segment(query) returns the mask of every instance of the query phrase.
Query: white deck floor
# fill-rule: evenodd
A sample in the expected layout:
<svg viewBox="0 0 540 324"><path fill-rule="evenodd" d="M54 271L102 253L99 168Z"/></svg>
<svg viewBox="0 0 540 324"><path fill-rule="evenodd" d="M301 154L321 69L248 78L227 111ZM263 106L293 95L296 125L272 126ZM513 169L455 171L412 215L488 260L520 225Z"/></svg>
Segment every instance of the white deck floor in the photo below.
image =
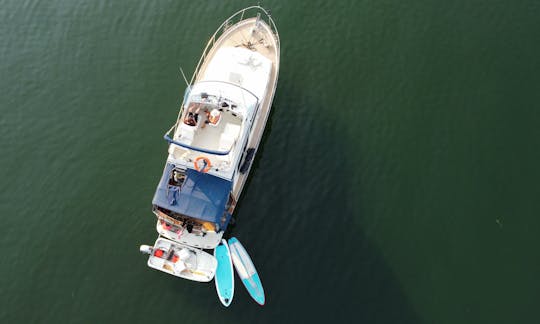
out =
<svg viewBox="0 0 540 324"><path fill-rule="evenodd" d="M228 124L241 126L241 122L240 118L233 116L231 112L227 111L221 112L221 119L216 127L211 124L205 124L206 117L203 114L198 117L203 119L199 125L197 131L197 135L193 138L192 146L212 150L218 151L225 150L224 148L220 148L220 141L221 137L224 133L225 129ZM230 147L226 148L230 150Z"/></svg>

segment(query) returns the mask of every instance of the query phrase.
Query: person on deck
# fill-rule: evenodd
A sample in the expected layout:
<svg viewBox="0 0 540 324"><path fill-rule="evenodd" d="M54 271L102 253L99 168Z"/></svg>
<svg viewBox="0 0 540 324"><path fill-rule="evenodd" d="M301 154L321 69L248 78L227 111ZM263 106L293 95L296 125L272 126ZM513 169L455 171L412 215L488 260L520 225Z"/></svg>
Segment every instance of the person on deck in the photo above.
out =
<svg viewBox="0 0 540 324"><path fill-rule="evenodd" d="M211 125L217 125L219 121L221 116L221 112L217 109L213 109L210 113L208 117L208 120Z"/></svg>
<svg viewBox="0 0 540 324"><path fill-rule="evenodd" d="M196 126L198 121L199 115L201 109L200 104L196 107L193 103L188 109L188 111L184 119L184 123L187 125L192 126Z"/></svg>

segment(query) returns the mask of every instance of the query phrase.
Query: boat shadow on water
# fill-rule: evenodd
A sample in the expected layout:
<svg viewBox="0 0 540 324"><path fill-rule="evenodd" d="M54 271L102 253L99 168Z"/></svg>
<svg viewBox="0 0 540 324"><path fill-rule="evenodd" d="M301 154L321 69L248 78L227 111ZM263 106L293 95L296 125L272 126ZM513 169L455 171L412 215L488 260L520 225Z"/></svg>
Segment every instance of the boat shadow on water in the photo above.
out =
<svg viewBox="0 0 540 324"><path fill-rule="evenodd" d="M363 216L354 200L358 193L350 176L351 170L363 168L353 159L348 159L345 153L351 151L339 129L324 119L323 108L281 77L268 125L242 197L235 212L236 222L226 233L226 237L237 236L242 240L258 269L266 294L267 301L263 315L241 286L237 287L233 305L219 316L236 322L256 318L258 322L276 323L286 318L288 322L316 322L344 320L360 323L422 323L401 289L400 284L378 248L366 235L367 229L361 227ZM208 306L216 304L217 300L210 300Z"/></svg>

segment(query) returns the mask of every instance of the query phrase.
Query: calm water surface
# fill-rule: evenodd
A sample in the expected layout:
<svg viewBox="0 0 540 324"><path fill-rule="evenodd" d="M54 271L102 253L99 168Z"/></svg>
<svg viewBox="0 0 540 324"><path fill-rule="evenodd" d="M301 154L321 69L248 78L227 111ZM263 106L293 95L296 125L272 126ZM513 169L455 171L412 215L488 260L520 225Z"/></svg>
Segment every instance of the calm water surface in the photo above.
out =
<svg viewBox="0 0 540 324"><path fill-rule="evenodd" d="M216 297L214 284L196 284L149 269L137 246L155 241L155 219L149 208L165 160L167 146L161 137L175 119L184 88L179 66L191 73L209 36L232 12L254 3L241 1L154 1L2 0L0 4L0 204L2 261L0 265L0 323L140 323L163 322L204 323L539 323L540 279L539 157L540 137L540 5L538 1L297 1L263 1L272 10L282 41L282 65L273 110L248 186L236 211L237 223L232 231L247 247L261 275L267 294L267 305L260 309L238 284L233 305L225 310Z"/></svg>

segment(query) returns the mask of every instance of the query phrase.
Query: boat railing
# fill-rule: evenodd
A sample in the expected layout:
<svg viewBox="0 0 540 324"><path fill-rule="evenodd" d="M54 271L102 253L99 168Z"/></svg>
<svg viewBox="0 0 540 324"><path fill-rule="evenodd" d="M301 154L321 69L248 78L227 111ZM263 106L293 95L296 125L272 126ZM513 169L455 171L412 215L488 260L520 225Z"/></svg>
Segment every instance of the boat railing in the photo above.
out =
<svg viewBox="0 0 540 324"><path fill-rule="evenodd" d="M222 35L233 25L241 21L246 17L255 17L258 19L263 19L268 25L271 30L276 41L278 52L279 54L280 42L279 33L269 11L260 6L251 6L240 10L232 15L222 23L210 38L202 54L194 71L188 87L185 92L183 101L178 114L177 121L180 120L185 105L192 86L199 72L202 65L217 39ZM165 135L164 137L169 143L202 152L200 149L194 148L187 145L176 142L168 136L172 130L176 131L177 122L173 126ZM214 153L207 152L207 153L219 155L227 155L223 152L212 152ZM260 16L264 14L264 19Z"/></svg>
<svg viewBox="0 0 540 324"><path fill-rule="evenodd" d="M231 150L230 149L225 151L219 151L201 148L200 147L196 147L175 141L170 135L173 131L174 129L175 131L176 124L175 124L165 133L163 137L169 144L173 144L187 149L203 153L207 153L208 154L224 156L229 154Z"/></svg>
<svg viewBox="0 0 540 324"><path fill-rule="evenodd" d="M265 19L265 21L268 25L273 33L276 40L277 46L279 48L280 41L279 40L279 34L276 26L273 20L269 11L260 6L251 6L243 9L235 13L222 23L216 31L210 38L196 67L193 74L191 79L190 84L192 84L196 78L203 63L214 44L219 37L228 30L228 28L237 23L243 20L246 15L257 17L257 19ZM260 18L262 13L266 18Z"/></svg>

